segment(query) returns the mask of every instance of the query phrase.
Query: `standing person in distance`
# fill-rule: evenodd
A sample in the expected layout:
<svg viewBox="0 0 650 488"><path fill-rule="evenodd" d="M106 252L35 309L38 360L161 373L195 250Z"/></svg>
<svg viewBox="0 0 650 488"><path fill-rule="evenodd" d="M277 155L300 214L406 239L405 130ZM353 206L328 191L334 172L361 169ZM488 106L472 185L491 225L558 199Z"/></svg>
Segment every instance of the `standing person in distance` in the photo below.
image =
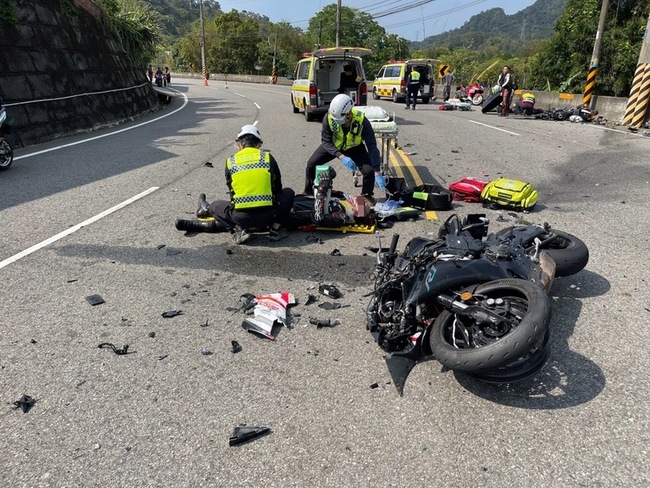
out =
<svg viewBox="0 0 650 488"><path fill-rule="evenodd" d="M508 116L510 104L511 106L512 97L515 87L515 83L514 76L511 71L510 67L506 65L503 67L502 72L499 77L497 83L502 95L502 109L498 116Z"/></svg>
<svg viewBox="0 0 650 488"><path fill-rule="evenodd" d="M307 162L304 193L312 194L315 176L316 166L323 165L336 158L348 169L354 172L359 169L362 175L362 194L371 205L375 204L374 191L375 184L380 190L385 191L386 181L381 173L380 154L373 128L363 111L354 108L354 103L348 95L338 94L331 102L328 112L323 119L321 131L321 144L314 152Z"/></svg>
<svg viewBox="0 0 650 488"><path fill-rule="evenodd" d="M455 79L453 72L448 72L442 77L443 85L443 97L445 102L449 100L451 93L451 88L453 83Z"/></svg>
<svg viewBox="0 0 650 488"><path fill-rule="evenodd" d="M421 76L419 72L411 67L409 69L406 81L407 86L406 105L405 109L409 109L411 105L414 111L416 107L418 93L421 87L420 78Z"/></svg>

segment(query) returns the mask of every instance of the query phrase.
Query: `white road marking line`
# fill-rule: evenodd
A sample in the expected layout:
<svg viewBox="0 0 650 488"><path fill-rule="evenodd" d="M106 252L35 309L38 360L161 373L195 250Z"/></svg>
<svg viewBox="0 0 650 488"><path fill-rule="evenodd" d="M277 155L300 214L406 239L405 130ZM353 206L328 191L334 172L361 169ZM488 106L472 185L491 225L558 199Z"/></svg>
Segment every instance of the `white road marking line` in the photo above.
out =
<svg viewBox="0 0 650 488"><path fill-rule="evenodd" d="M520 136L520 134L503 129L472 120L468 120L469 122L489 128L511 134L511 135Z"/></svg>
<svg viewBox="0 0 650 488"><path fill-rule="evenodd" d="M261 107L257 104L259 103L253 102L254 104L257 108L257 109L261 110Z"/></svg>
<svg viewBox="0 0 650 488"><path fill-rule="evenodd" d="M0 262L0 269L36 251L65 237L90 224L95 222L108 215L134 202L159 189L159 187L152 187L147 190L131 198L80 223L27 249L22 251L15 255Z"/></svg>
<svg viewBox="0 0 650 488"><path fill-rule="evenodd" d="M35 156L60 149L77 145L118 134L130 130L152 123L172 115L181 110L189 103L187 95L174 89L185 99L183 105L177 109L171 112L151 120L142 123L105 134L78 141L31 153L15 157L14 160L17 160Z"/></svg>

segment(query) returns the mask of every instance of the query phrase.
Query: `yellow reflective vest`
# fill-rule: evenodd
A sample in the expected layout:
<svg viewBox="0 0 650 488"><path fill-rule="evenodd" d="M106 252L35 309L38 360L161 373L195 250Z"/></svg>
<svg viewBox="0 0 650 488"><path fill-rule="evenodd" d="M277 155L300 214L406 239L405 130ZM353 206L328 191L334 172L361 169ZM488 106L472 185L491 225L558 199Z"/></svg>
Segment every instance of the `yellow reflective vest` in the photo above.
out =
<svg viewBox="0 0 650 488"><path fill-rule="evenodd" d="M249 147L241 150L226 160L226 166L231 176L231 187L232 193L231 202L236 210L273 206L273 199L270 166L270 153L253 147Z"/></svg>
<svg viewBox="0 0 650 488"><path fill-rule="evenodd" d="M344 151L347 149L361 145L363 141L362 136L363 123L365 116L363 112L356 109L352 109L352 118L349 130L345 135L342 125L333 121L330 115L328 113L328 121L330 129L332 133L332 144L340 151Z"/></svg>
<svg viewBox="0 0 650 488"><path fill-rule="evenodd" d="M526 92L521 95L521 100L522 102L535 103L535 98L536 98L534 94L530 92Z"/></svg>
<svg viewBox="0 0 650 488"><path fill-rule="evenodd" d="M420 78L420 74L418 71L414 70L410 73L410 81L413 82L419 82Z"/></svg>

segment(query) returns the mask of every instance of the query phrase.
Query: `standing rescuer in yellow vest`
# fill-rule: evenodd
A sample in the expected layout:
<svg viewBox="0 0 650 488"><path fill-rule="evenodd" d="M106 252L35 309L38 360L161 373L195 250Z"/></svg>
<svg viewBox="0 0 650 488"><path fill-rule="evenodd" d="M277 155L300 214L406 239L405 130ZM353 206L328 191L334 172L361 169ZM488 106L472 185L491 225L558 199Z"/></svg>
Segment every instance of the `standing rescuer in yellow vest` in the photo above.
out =
<svg viewBox="0 0 650 488"><path fill-rule="evenodd" d="M292 189L282 187L281 174L277 162L270 152L260 149L263 142L258 128L253 125L244 125L238 135L235 142L238 152L226 160L225 177L231 196L231 201L215 201L208 205L205 194L199 195L199 206L197 217L213 216L218 226L231 232L233 240L236 244L242 244L251 238L250 229L261 230L270 228L268 236L270 240L277 241L287 236L288 232L285 226L293 205L295 194Z"/></svg>
<svg viewBox="0 0 650 488"><path fill-rule="evenodd" d="M418 93L421 87L420 77L421 77L420 73L416 70L410 67L409 66L409 70L406 81L406 87L407 91L406 98L406 109L409 109L412 105L412 109L415 110L417 102Z"/></svg>
<svg viewBox="0 0 650 488"><path fill-rule="evenodd" d="M375 201L373 192L375 184L380 190L385 191L386 181L380 170L380 155L373 128L362 111L354 108L354 103L348 95L340 94L332 99L328 112L323 119L321 134L321 144L314 152L308 161L306 169L305 194L313 193L313 185L317 166L325 164L335 158L340 160L345 167L353 172L359 169L362 174L362 194L373 205Z"/></svg>

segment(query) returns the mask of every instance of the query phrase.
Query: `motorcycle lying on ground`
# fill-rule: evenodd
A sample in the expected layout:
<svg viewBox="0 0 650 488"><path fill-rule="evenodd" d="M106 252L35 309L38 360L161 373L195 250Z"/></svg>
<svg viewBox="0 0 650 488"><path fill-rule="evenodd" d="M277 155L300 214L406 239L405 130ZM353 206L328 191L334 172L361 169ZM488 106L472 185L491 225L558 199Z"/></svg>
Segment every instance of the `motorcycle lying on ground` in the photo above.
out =
<svg viewBox="0 0 650 488"><path fill-rule="evenodd" d="M552 229L548 224L510 227L488 236L488 221L483 214L472 214L463 219L454 214L441 226L438 239L417 237L411 240L401 253L396 252L399 235L394 235L389 250L378 250L374 287L367 309L367 327L381 348L387 352L386 363L397 390L401 396L407 376L418 362L434 358L448 369L464 372L483 382L498 384L516 382L533 376L544 366L550 355L549 347L551 308L547 294L555 276L567 276L578 272L586 266L589 256L588 248L580 239L568 233Z"/></svg>
<svg viewBox="0 0 650 488"><path fill-rule="evenodd" d="M473 83L468 86L460 85L457 90L456 97L463 101L469 102L473 105L478 106L483 103L483 99L484 87L479 83Z"/></svg>
<svg viewBox="0 0 650 488"><path fill-rule="evenodd" d="M12 165L13 159L13 149L5 137L5 133L3 128L6 128L7 115L6 110L2 105L0 100L0 171L8 169Z"/></svg>

